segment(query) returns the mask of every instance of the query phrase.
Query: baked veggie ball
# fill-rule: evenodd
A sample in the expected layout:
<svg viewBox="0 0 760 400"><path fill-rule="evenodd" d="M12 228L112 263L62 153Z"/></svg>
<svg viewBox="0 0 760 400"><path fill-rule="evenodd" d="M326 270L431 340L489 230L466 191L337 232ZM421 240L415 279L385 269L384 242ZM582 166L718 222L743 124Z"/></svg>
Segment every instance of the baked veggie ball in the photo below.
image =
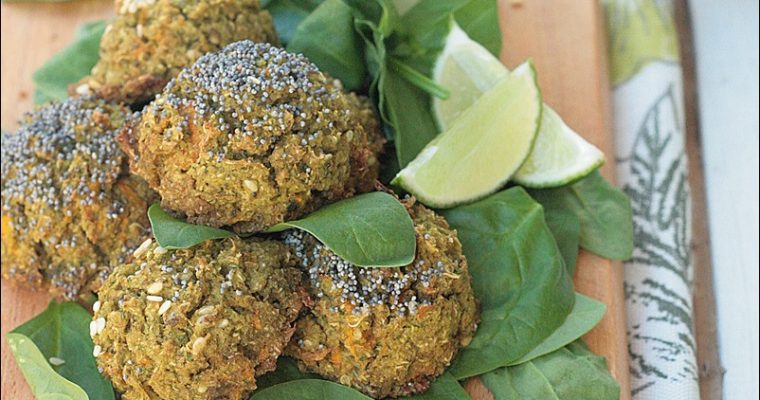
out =
<svg viewBox="0 0 760 400"><path fill-rule="evenodd" d="M405 396L425 391L449 364L459 349L470 343L476 328L478 314L467 265L456 235L443 218L420 205L413 205L408 208L414 221L417 239L417 254L412 264L399 268L360 268L344 261L307 234L300 231L287 231L283 241L293 248L307 274L306 284L311 296L304 313L297 322L295 334L285 353L296 359L302 369L355 388L374 398Z"/></svg>
<svg viewBox="0 0 760 400"><path fill-rule="evenodd" d="M106 30L101 40L99 60L92 70L91 75L72 87L72 91L83 94L93 91L101 97L131 103L138 103L151 100L181 69L190 65L205 53L218 50L229 43L245 39L261 42L278 43L270 14L260 8L259 0L115 0L116 17Z"/></svg>
<svg viewBox="0 0 760 400"><path fill-rule="evenodd" d="M125 157L114 140L117 130L122 127L130 111L124 107L89 98L77 98L49 105L25 115L17 132L2 135L2 274L4 278L34 287L47 287L54 293L71 299L86 290L95 290L110 270L110 265L121 262L130 249L140 245L148 235L150 226L146 216L146 209L154 195L141 178L128 176Z"/></svg>
<svg viewBox="0 0 760 400"><path fill-rule="evenodd" d="M378 155L383 143L378 123L367 101L342 91L338 82L326 76L304 57L267 44L242 41L230 45L218 52L203 56L191 67L183 70L143 112L141 118L128 126L119 137L123 149L130 154L131 170L144 178L161 195L163 208L185 216L190 222L218 227L229 226L240 233L260 231L280 222L297 218L326 204L373 188L379 169Z"/></svg>
<svg viewBox="0 0 760 400"><path fill-rule="evenodd" d="M242 399L256 387L256 377L275 368L277 359L293 333L293 323L301 307L304 295L298 288L301 272L287 247L276 241L246 241L236 238L205 242L190 249L169 251L149 241L135 251L134 261L117 267L100 290L90 331L95 345L94 354L98 365L126 400L139 399Z"/></svg>

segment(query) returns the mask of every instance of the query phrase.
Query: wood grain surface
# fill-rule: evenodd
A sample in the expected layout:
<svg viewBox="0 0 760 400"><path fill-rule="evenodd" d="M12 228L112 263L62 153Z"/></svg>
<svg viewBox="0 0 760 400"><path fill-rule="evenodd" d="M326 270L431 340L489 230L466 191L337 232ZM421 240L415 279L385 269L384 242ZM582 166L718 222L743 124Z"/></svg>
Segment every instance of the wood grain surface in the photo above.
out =
<svg viewBox="0 0 760 400"><path fill-rule="evenodd" d="M98 0L83 0L63 3L1 3L0 14L2 36L1 79L2 86L0 127L4 130L14 130L17 126L17 119L25 112L33 109L32 99L33 89L31 74L52 55L69 44L79 23L107 17L112 14L113 5L110 1ZM19 289L2 280L0 292L0 312L2 317L0 342L1 350L0 365L2 372L1 394L3 400L28 400L34 398L16 365L6 341L6 333L44 310L49 300L45 293Z"/></svg>
<svg viewBox="0 0 760 400"><path fill-rule="evenodd" d="M505 44L501 59L511 68L528 58L532 58L536 66L545 101L558 111L567 123L608 154L613 154L605 39L601 10L596 0L502 0L500 10ZM32 73L51 55L68 44L78 23L108 16L113 12L111 2L102 0L83 0L56 4L24 3L2 3L2 129L13 130L21 114L32 109ZM601 324L585 337L592 350L607 357L611 371L621 385L621 400L630 399L624 305L621 266L586 252L580 252L575 280L577 290L607 304L608 312ZM2 399L26 400L32 396L13 360L5 340L6 333L44 309L49 299L45 294L20 290L2 281ZM493 398L482 385L474 379L466 385L476 400ZM609 161L602 169L603 175L614 181L613 164Z"/></svg>
<svg viewBox="0 0 760 400"><path fill-rule="evenodd" d="M602 167L602 174L611 181L615 181L609 81L607 67L607 51L603 11L596 0L546 0L542 1L510 1L502 4L502 28L504 35L503 60L507 66L514 67L526 58L532 58L535 64L544 101L555 109L570 126L606 153L608 162ZM576 290L607 304L607 312L600 324L584 338L593 351L606 357L611 371L621 385L621 399L630 399L630 391L622 265L581 250L575 277Z"/></svg>

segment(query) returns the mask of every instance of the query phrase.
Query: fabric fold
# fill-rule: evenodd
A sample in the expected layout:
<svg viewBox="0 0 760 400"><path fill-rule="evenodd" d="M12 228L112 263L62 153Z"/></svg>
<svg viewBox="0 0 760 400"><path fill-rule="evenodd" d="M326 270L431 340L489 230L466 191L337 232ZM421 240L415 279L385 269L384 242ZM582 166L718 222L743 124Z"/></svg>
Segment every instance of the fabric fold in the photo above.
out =
<svg viewBox="0 0 760 400"><path fill-rule="evenodd" d="M699 400L698 374L692 313L691 209L684 127L682 77L672 2L668 0L605 0L611 73L613 88L612 96L618 182L631 199L634 216L634 233L635 247L632 259L625 264L625 289L632 395L634 400Z"/></svg>

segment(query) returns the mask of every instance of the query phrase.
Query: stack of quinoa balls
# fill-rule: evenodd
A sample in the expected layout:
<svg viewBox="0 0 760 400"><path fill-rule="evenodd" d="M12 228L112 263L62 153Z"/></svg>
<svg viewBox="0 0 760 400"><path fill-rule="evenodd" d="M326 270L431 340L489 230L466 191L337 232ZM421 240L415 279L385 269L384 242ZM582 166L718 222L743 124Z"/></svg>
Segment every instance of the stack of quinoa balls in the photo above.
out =
<svg viewBox="0 0 760 400"><path fill-rule="evenodd" d="M102 39L100 60L90 75L72 87L73 99L45 106L27 117L19 131L3 137L3 276L73 298L86 290L98 291L90 329L97 365L125 400L172 399L247 399L257 387L257 378L275 369L279 356L294 357L300 369L345 384L376 398L407 396L425 391L473 337L479 317L466 261L455 232L442 217L409 198L402 201L413 221L416 235L416 259L400 268L362 268L343 260L307 232L293 230L271 235L265 231L276 224L305 216L321 207L376 188L384 139L374 108L367 98L344 91L340 82L321 71L304 56L279 49L271 18L256 0L116 0L117 15ZM166 249L153 240L145 209L157 201L164 210L191 223L229 229L244 236L206 241L185 249Z"/></svg>

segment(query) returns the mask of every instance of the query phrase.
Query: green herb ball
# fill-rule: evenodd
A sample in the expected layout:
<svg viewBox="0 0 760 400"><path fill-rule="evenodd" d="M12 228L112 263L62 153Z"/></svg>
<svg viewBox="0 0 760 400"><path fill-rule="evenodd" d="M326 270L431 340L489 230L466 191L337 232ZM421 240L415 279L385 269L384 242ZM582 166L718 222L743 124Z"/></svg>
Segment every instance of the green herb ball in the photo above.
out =
<svg viewBox="0 0 760 400"><path fill-rule="evenodd" d="M125 129L119 139L123 149L129 153L132 172L142 176L161 195L163 208L185 216L189 222L217 227L228 226L239 232L257 232L281 222L297 218L317 209L322 205L373 189L379 168L378 154L384 144L379 125L367 100L342 91L338 82L326 76L304 57L267 44L242 41L230 45L218 52L203 56L191 67L182 71L143 112L141 119Z"/></svg>
<svg viewBox="0 0 760 400"><path fill-rule="evenodd" d="M130 113L127 108L91 98L78 98L45 106L35 112L25 115L17 132L2 135L2 272L3 278L36 288L45 287L55 294L74 299L81 292L97 289L110 270L112 264L122 262L131 249L139 245L149 234L149 224L145 212L154 195L142 179L128 175L125 156L115 143L115 136Z"/></svg>
<svg viewBox="0 0 760 400"><path fill-rule="evenodd" d="M190 249L167 250L149 241L135 251L134 261L116 268L100 290L90 331L95 345L94 354L99 367L126 399L247 399L247 395L256 388L256 377L275 369L276 361L294 331L293 323L301 308L304 295L299 288L301 273L287 247L276 241L249 241L234 238L204 242Z"/></svg>
<svg viewBox="0 0 760 400"><path fill-rule="evenodd" d="M116 17L106 30L100 43L100 59L91 71L91 75L72 87L73 93L87 93L93 91L100 97L131 103L137 103L151 100L183 68L190 65L205 53L218 50L230 43L244 39L279 44L270 14L260 8L259 0L116 0L115 5Z"/></svg>
<svg viewBox="0 0 760 400"><path fill-rule="evenodd" d="M355 388L374 398L406 396L425 391L446 368L459 350L471 341L479 319L466 260L461 251L461 244L444 219L420 205L409 205L408 209L414 221L417 239L417 254L412 264L399 268L363 268L347 263L307 234L299 231L288 231L283 241L293 248L307 274L306 285L311 296L304 314L297 321L295 334L285 353L296 359L302 369Z"/></svg>

